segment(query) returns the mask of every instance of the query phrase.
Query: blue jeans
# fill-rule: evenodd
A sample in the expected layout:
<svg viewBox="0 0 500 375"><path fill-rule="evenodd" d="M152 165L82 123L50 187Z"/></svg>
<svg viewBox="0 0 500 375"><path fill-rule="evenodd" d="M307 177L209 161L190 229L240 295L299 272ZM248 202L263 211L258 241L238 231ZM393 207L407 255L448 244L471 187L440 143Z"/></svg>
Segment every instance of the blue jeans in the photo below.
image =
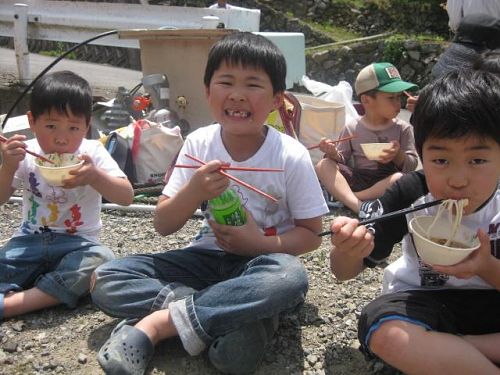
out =
<svg viewBox="0 0 500 375"><path fill-rule="evenodd" d="M0 294L12 290L28 289L34 286L70 307L76 306L78 299L88 293L90 288L90 278L95 268L105 262L114 258L112 251L108 248L75 235L47 232L43 233L13 237L0 251Z"/></svg>
<svg viewBox="0 0 500 375"><path fill-rule="evenodd" d="M294 308L304 300L308 285L307 274L299 258L286 254L273 253L252 258L239 256L220 251L189 247L157 254L132 256L112 261L97 268L95 288L92 292L93 301L106 313L113 316L130 318L134 317L141 318L154 311L168 308L185 349L192 355L197 355L217 338L258 320L274 317L280 313ZM165 298L171 291L171 283L180 283L195 289L195 293L165 306Z"/></svg>

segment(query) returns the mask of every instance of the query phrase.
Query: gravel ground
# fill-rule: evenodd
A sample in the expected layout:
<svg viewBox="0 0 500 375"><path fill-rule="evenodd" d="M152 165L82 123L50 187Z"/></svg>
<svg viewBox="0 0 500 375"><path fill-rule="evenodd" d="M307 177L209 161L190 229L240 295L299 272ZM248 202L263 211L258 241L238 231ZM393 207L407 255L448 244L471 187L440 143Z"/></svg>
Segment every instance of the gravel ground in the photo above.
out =
<svg viewBox="0 0 500 375"><path fill-rule="evenodd" d="M358 317L363 306L378 294L382 275L382 269L368 269L355 279L340 283L333 278L328 267L329 241L326 236L320 248L301 257L310 275L310 288L305 302L296 312L281 318L279 329L263 362L256 373L260 375L269 374L350 374L391 374L396 373L378 361L366 361L359 351L356 333ZM91 375L103 373L96 360L96 353L118 321L100 312L87 297L73 311L61 306L0 322L0 375L51 374ZM171 236L162 237L155 233L152 224L152 213L143 212L103 211L102 242L114 250L117 257L140 252L152 252L184 246L195 233L200 223L198 219L191 219L183 229ZM157 346L154 358L148 370L147 374L219 374L211 365L206 356L190 357L183 349L178 339L170 339ZM20 203L10 203L0 207L0 246L6 242L20 222ZM336 209L331 213L347 215L347 211ZM324 225L326 230L330 218L325 216ZM394 256L399 255L399 250L394 252Z"/></svg>

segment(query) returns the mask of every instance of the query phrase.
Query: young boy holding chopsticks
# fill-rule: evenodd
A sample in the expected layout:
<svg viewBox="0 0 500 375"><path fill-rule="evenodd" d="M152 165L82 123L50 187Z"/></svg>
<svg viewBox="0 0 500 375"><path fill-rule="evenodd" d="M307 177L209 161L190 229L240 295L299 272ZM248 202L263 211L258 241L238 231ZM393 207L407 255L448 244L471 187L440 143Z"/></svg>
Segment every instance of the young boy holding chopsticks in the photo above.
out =
<svg viewBox="0 0 500 375"><path fill-rule="evenodd" d="M422 159L423 171L413 172L402 177L379 199L368 204L367 210L376 216L439 199L469 200L461 222L468 227L476 229L481 246L463 261L451 266L425 265L417 253L406 223L415 215L436 215L437 205L407 216L377 222L369 227L359 226L357 220L345 217L335 218L331 224L333 245L330 256L331 270L337 278L343 280L355 277L367 266L374 267L387 259L396 243L402 240L402 256L385 269L382 294L363 309L359 320L358 333L362 351L369 357L376 356L404 373L421 374L499 374L500 354L500 148L500 78L493 73L482 71L451 72L422 89L413 117L417 150Z"/></svg>
<svg viewBox="0 0 500 375"><path fill-rule="evenodd" d="M246 211L247 221L243 226L221 225L212 220L204 222L199 232L188 247L156 254L132 256L110 262L97 269L93 301L109 315L127 318L117 326L99 352L98 361L108 374L142 374L146 369L157 343L171 337L178 336L189 355L197 355L207 350L211 363L224 373L248 373L254 371L264 354L277 326L279 314L295 308L304 300L308 285L306 270L297 256L317 248L322 240L316 235L322 229L322 215L328 212L307 149L296 140L264 124L268 114L282 105L286 72L285 59L277 47L264 37L244 32L229 34L214 44L209 53L204 80L208 104L217 123L199 129L188 135L180 152L177 165L168 181L158 202L154 221L155 227L160 234L167 235L178 231L206 201L219 196L227 187L236 191ZM279 170L247 171L226 168L228 163L232 167L259 167ZM130 351L139 354L139 360L130 366ZM182 167L189 164L196 165L198 169Z"/></svg>
<svg viewBox="0 0 500 375"><path fill-rule="evenodd" d="M28 117L30 128L36 137L27 141L24 135L14 135L1 144L2 162L0 169L0 204L7 202L16 189L23 189L22 223L12 237L0 250L0 320L62 303L70 307L76 306L78 300L89 293L91 274L97 266L113 258L113 252L99 242L99 234L101 227L100 212L102 197L112 202L124 205L132 204L133 190L127 178L99 141L85 139L89 129L92 109L92 95L90 85L81 77L69 71L61 71L42 76L33 86ZM65 153L75 154L84 162L77 170L71 171L63 186L54 186L43 178L36 164L37 157L43 158L43 154L60 154Z"/></svg>
<svg viewBox="0 0 500 375"><path fill-rule="evenodd" d="M355 80L355 90L363 107L365 112L362 117L346 124L339 135L340 140L322 139L319 145L320 150L325 153L325 157L316 164L316 172L322 184L329 194L357 214L363 201L380 197L386 189L405 173L415 170L418 163L418 157L415 148L412 128L410 124L396 117L401 110L401 96L404 91L417 89L416 85L402 80L398 71L391 63L373 63L362 69ZM361 144L389 143L377 160L368 159L362 149Z"/></svg>

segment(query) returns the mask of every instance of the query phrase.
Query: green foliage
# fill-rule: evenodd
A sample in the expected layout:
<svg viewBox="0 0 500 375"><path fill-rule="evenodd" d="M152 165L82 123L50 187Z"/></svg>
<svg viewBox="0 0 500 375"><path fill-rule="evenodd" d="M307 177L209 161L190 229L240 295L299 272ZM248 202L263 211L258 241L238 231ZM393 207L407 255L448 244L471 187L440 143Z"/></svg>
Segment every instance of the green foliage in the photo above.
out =
<svg viewBox="0 0 500 375"><path fill-rule="evenodd" d="M39 54L46 56L54 57L58 57L64 53L69 48L66 48L66 44L62 42L56 42L55 44L55 48L51 50L45 51L40 51ZM72 52L65 57L65 58L70 59L77 60L77 56L76 56L75 52Z"/></svg>
<svg viewBox="0 0 500 375"><path fill-rule="evenodd" d="M399 35L395 35L388 38L384 41L384 45L383 56L384 61L389 62L397 66L401 60L403 56L405 50L404 45L404 41L403 37Z"/></svg>

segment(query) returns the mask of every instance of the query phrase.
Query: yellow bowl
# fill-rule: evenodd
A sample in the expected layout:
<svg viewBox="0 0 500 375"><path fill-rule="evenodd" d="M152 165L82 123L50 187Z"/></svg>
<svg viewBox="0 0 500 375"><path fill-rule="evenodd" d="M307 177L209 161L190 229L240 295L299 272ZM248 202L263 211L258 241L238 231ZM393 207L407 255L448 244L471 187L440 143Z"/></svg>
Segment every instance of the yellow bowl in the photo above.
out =
<svg viewBox="0 0 500 375"><path fill-rule="evenodd" d="M367 159L372 160L379 160L384 150L389 149L393 146L392 145L391 143L364 143L360 145Z"/></svg>
<svg viewBox="0 0 500 375"><path fill-rule="evenodd" d="M77 155L69 153L65 153L63 154L49 154L44 156L48 159L54 161L54 165L38 158L35 162L41 175L48 184L54 186L62 186L64 185L63 181L71 176L68 172L79 168L85 161L78 159Z"/></svg>
<svg viewBox="0 0 500 375"><path fill-rule="evenodd" d="M427 231L435 216L419 216L410 220L408 227L413 239L418 254L425 263L432 265L453 265L462 261L471 253L475 250L479 248L480 244L475 231L464 225L460 225L451 245L455 246L446 246L433 241L439 239L444 240L449 238L452 227L452 222L446 218L439 218L436 223L432 228L429 238L427 236ZM459 243L461 247L456 247Z"/></svg>

